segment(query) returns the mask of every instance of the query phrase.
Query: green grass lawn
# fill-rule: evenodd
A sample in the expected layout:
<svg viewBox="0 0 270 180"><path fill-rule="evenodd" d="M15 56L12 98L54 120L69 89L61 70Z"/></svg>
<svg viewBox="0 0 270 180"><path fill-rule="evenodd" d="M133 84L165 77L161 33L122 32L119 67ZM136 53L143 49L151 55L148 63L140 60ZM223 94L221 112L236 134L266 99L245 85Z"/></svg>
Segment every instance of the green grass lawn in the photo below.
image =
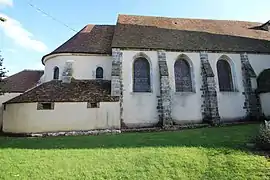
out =
<svg viewBox="0 0 270 180"><path fill-rule="evenodd" d="M255 155L246 149L246 144L254 135L258 129L258 125L255 124L251 125L246 125L227 127L186 130L174 132L140 133L127 133L116 135L84 136L64 137L30 138L14 138L0 137L0 179L17 179L19 180L55 179L129 179L139 180L146 179L199 179L203 180L208 179L270 179L270 161L263 156Z"/></svg>

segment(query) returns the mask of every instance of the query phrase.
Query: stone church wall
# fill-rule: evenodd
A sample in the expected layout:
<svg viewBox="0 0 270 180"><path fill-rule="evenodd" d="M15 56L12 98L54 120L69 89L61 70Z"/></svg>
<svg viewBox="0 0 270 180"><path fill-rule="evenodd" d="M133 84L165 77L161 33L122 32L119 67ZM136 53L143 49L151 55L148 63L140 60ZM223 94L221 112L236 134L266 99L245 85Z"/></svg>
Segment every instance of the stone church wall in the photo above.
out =
<svg viewBox="0 0 270 180"><path fill-rule="evenodd" d="M170 83L172 91L171 93L172 95L172 118L174 122L174 123L178 124L189 123L198 123L202 122L201 105L201 93L200 89L202 80L201 81L200 68L200 61L199 54L197 53L188 53L170 52L166 52L167 57L167 61L169 73ZM174 65L175 62L182 53L188 57L188 62L191 66L191 70L193 86L193 92L176 92L175 86Z"/></svg>
<svg viewBox="0 0 270 180"><path fill-rule="evenodd" d="M156 124L158 121L160 113L156 108L162 103L160 99L160 85L158 59L158 51L134 51L122 50L123 54L123 120L128 127L149 126ZM168 69L168 75L170 87L171 100L170 104L171 108L171 118L174 124L197 123L202 122L203 117L202 112L202 108L205 102L202 96L202 82L200 54L199 52L165 52L165 56ZM216 109L221 122L234 121L242 120L246 118L248 111L246 105L247 98L245 95L246 91L244 87L241 59L240 54L232 53L207 53L209 64L212 69L214 74L213 81L216 94L217 107L211 107ZM132 67L135 56L141 53L145 54L148 58L150 62L151 72L151 77L152 93L136 93L132 92ZM184 55L187 57L191 67L192 78L193 92L175 92L174 63L180 55ZM220 59L226 59L230 64L233 82L233 91L229 92L223 92L219 90L217 67L217 61ZM270 66L270 56L266 55L253 55L247 54L248 58L252 67L253 67L257 74L265 68ZM213 100L211 96L211 101Z"/></svg>
<svg viewBox="0 0 270 180"><path fill-rule="evenodd" d="M139 127L154 126L160 123L160 117L166 115L166 118L172 120L173 124L200 123L203 121L203 114L208 102L212 105L211 109L216 109L218 117L221 122L241 120L246 117L252 105L248 105L250 94L248 88L244 86L243 72L240 54L234 53L207 53L208 63L213 72L212 83L211 88L214 88L215 92L211 92L207 102L204 98L202 87L203 87L202 66L201 61L200 52L174 52L146 50L125 50L117 49L121 54L121 76L119 79L121 88L119 93L120 97L120 121L123 127ZM112 80L112 57L108 56L74 56L62 55L49 58L45 62L45 80L48 81L52 79L52 75L53 67L57 65L60 69L60 74L62 74L61 69L66 60L74 60L74 77L78 79L95 79L94 71L99 66L104 69L104 79ZM143 55L150 63L150 70L151 92L143 93L139 93L133 92L133 63L136 57ZM176 92L174 70L174 62L182 55L186 56L191 69L192 84L193 88L192 92ZM217 68L217 62L220 58L228 61L231 67L234 91L230 92L221 92L219 88ZM270 67L270 55L248 54L248 60L256 75L265 69ZM165 92L160 82L167 84L167 78L169 81L169 88L166 88L166 101L170 99L170 102L164 102L161 91ZM162 75L160 69L163 65L167 66L168 75ZM262 106L263 112L269 112L265 103L267 101L261 100L264 104ZM167 63L163 63L164 59ZM210 83L207 79L206 83Z"/></svg>
<svg viewBox="0 0 270 180"><path fill-rule="evenodd" d="M158 68L157 51L123 51L122 60L122 73L123 95L123 121L126 127L141 127L152 126L156 125L159 121L157 110L157 104L158 100L157 96L161 95L160 94L159 89L159 77ZM133 68L134 57L139 53L143 53L148 60L150 64L150 74L151 88L152 92L139 93L133 92Z"/></svg>
<svg viewBox="0 0 270 180"><path fill-rule="evenodd" d="M224 53L226 54L220 53L208 53L208 59L215 75L215 79L217 92L218 104L219 114L222 122L223 121L229 121L240 120L244 118L245 118L246 113L244 107L243 109L245 99L242 93L244 92L243 84L242 79L242 74L241 65L240 54ZM217 61L221 58L226 59L229 63L231 66L233 83L233 87L236 89L232 92L221 92L219 89L218 77L217 72L217 65L216 67Z"/></svg>
<svg viewBox="0 0 270 180"><path fill-rule="evenodd" d="M258 78L258 76L264 71L262 70L269 69L270 67L270 55L254 54L249 54L248 57L249 57L249 61L255 72ZM270 94L269 92L265 92L259 94L261 104L262 112L265 116L270 117Z"/></svg>
<svg viewBox="0 0 270 180"><path fill-rule="evenodd" d="M261 101L262 111L263 112L265 116L269 118L270 116L270 92L266 92L268 93L261 93L259 96Z"/></svg>
<svg viewBox="0 0 270 180"><path fill-rule="evenodd" d="M51 57L47 57L45 60L45 72L44 79L45 77L45 82L49 81L53 79L53 75L54 67L56 66L59 68L60 80L66 61L70 60L74 60L73 67L73 77L76 79L93 79L97 78L95 73L97 67L102 67L103 69L103 79L106 80L111 80L112 62L112 58L111 56L99 55L71 54L63 54L61 55L55 55Z"/></svg>

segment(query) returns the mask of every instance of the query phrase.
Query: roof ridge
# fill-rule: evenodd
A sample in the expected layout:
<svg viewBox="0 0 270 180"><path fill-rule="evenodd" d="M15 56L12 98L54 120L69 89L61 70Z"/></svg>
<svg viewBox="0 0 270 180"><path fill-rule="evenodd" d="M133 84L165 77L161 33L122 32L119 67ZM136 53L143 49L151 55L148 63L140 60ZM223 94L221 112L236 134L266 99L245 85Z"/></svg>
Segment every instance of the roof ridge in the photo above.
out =
<svg viewBox="0 0 270 180"><path fill-rule="evenodd" d="M87 24L83 27L90 26L115 26L115 24Z"/></svg>
<svg viewBox="0 0 270 180"><path fill-rule="evenodd" d="M44 72L44 70L34 70L28 69L24 69L20 71L11 75L6 77L5 79L13 77L13 76L18 75L18 74L26 71L31 72L37 71L42 72Z"/></svg>
<svg viewBox="0 0 270 180"><path fill-rule="evenodd" d="M234 22L243 22L258 23L262 23L264 22L248 21L244 20L240 20L224 19L216 19L208 18L210 19L206 18L195 18L191 17L193 18L176 17L163 16L147 15L140 15L124 14L120 14L119 13L118 18L121 16L138 17L146 17L157 18L172 19L176 19L180 20L178 19L185 20L193 20L210 21L217 21Z"/></svg>
<svg viewBox="0 0 270 180"><path fill-rule="evenodd" d="M44 70L32 69L25 69L21 71L37 71L44 72Z"/></svg>

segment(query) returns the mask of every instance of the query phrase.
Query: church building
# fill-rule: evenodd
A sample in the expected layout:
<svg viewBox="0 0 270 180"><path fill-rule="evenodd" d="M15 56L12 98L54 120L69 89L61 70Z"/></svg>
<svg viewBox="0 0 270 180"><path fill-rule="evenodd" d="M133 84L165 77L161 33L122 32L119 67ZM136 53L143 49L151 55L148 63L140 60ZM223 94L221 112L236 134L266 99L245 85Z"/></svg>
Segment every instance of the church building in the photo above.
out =
<svg viewBox="0 0 270 180"><path fill-rule="evenodd" d="M263 23L223 20L193 19L124 15L119 15L116 25L87 25L80 31L56 49L42 58L44 71L34 85L3 103L2 131L9 133L33 133L71 131L82 131L106 129L116 129L154 127L170 127L175 125L207 123L213 125L228 122L250 121L270 116L270 77L270 41L270 22Z"/></svg>

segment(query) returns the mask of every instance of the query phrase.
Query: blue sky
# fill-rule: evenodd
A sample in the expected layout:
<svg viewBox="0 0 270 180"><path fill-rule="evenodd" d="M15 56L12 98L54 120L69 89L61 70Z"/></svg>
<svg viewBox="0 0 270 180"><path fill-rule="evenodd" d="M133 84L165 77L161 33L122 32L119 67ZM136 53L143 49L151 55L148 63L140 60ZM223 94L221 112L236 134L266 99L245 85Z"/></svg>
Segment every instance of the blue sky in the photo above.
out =
<svg viewBox="0 0 270 180"><path fill-rule="evenodd" d="M41 57L46 54L52 51L76 33L72 30L44 15L28 4L29 2L59 20L67 24L74 29L78 31L87 24L115 24L118 14L128 14L147 15L189 18L200 18L240 20L261 22L265 22L270 19L270 0L201 0L97 0L6 0L0 0L0 16L7 18L6 22L0 24L0 48L2 56L5 58L4 65L9 71L8 75L15 73L24 69L43 69L41 62Z"/></svg>

